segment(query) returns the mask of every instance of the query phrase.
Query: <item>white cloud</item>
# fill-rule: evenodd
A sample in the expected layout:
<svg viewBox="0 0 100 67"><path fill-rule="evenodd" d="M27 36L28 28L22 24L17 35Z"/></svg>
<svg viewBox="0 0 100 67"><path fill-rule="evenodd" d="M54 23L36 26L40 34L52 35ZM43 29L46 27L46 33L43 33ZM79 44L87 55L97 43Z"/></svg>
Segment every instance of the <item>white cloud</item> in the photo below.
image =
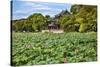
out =
<svg viewBox="0 0 100 67"><path fill-rule="evenodd" d="M41 3L38 4L34 2L29 1L27 2L28 1L24 2L23 8L24 8L24 9L22 9L15 11L15 13L23 13L21 14L29 13L35 10L37 11L39 10L43 11L41 10L50 11L61 11L61 9L51 7L44 4L39 4ZM27 8L25 9L26 8L24 7L28 7L28 10Z"/></svg>
<svg viewBox="0 0 100 67"><path fill-rule="evenodd" d="M12 18L13 20L16 19L27 18L27 16L19 15L21 16L17 15L15 17L15 14Z"/></svg>
<svg viewBox="0 0 100 67"><path fill-rule="evenodd" d="M62 10L61 8L55 8L51 6L43 3L42 5L41 3L37 3L37 2L26 1L26 2L24 1L23 5L21 5L20 9L15 10L13 12L14 13L13 15L15 15L16 16L16 18L20 18L20 17L26 17L34 13L42 13L45 16L45 15L50 15L51 17L54 17L54 15L58 14L58 12L61 12ZM19 16L19 15L22 15L22 16ZM17 16L16 16L17 15Z"/></svg>
<svg viewBox="0 0 100 67"><path fill-rule="evenodd" d="M19 10L13 11L13 14L26 14L32 12L33 9L25 10L26 9L23 9Z"/></svg>
<svg viewBox="0 0 100 67"><path fill-rule="evenodd" d="M53 9L48 7L44 6L46 7L42 6L40 7L36 7L33 9L40 10L50 10Z"/></svg>
<svg viewBox="0 0 100 67"><path fill-rule="evenodd" d="M24 1L25 5L28 6L35 6L36 4L32 2L28 1L30 2Z"/></svg>
<svg viewBox="0 0 100 67"><path fill-rule="evenodd" d="M28 9L27 11L21 10L17 10L13 13L20 14L18 13L24 14L30 11Z"/></svg>
<svg viewBox="0 0 100 67"><path fill-rule="evenodd" d="M28 6L32 7L34 10L51 10L54 9L48 6L43 4L39 4L31 2L26 2L25 5Z"/></svg>

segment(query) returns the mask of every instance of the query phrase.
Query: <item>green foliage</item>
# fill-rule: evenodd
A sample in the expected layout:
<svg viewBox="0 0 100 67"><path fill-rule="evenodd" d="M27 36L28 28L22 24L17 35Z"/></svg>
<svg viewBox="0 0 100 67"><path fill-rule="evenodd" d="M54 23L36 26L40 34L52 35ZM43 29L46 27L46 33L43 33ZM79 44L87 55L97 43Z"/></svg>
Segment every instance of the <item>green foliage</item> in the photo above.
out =
<svg viewBox="0 0 100 67"><path fill-rule="evenodd" d="M50 33L14 33L12 34L13 39L12 44L12 65L18 65L16 66L23 65L29 65L46 64L51 64L60 63L64 63L64 58L66 58L68 63L79 62L87 62L96 61L97 59L97 39L96 34L95 32L85 33L81 33L73 32L75 33L70 32L72 33L64 33L60 34Z"/></svg>
<svg viewBox="0 0 100 67"><path fill-rule="evenodd" d="M12 23L12 30L17 31L23 31L24 27L24 23L26 23L26 19L22 19L18 20L13 20Z"/></svg>
<svg viewBox="0 0 100 67"><path fill-rule="evenodd" d="M67 21L71 18L70 17L66 15L65 15L61 17L60 18L59 22L62 28L63 26L63 29L66 25L65 26L66 21L68 23Z"/></svg>
<svg viewBox="0 0 100 67"><path fill-rule="evenodd" d="M75 14L76 20L76 21L80 23L80 26L79 31L82 32L95 31L97 31L97 20L96 22L97 18L97 15L96 17L97 13L97 7L96 6L92 6L84 5L83 7L82 5L79 12Z"/></svg>
<svg viewBox="0 0 100 67"><path fill-rule="evenodd" d="M37 31L41 31L41 29L43 29L46 24L46 18L41 14L36 13L32 15L27 18L27 23L28 21L32 23L31 26L32 24L32 29L36 31L39 30Z"/></svg>
<svg viewBox="0 0 100 67"><path fill-rule="evenodd" d="M69 30L72 31L87 32L91 31L95 31L96 33L97 29L97 7L96 6L82 5L72 5L71 8L71 15L69 15L63 12L64 13L60 18L59 20L58 18L61 27L67 32L69 32ZM77 28L75 25L77 24L79 24ZM62 13L61 11L60 15Z"/></svg>
<svg viewBox="0 0 100 67"><path fill-rule="evenodd" d="M74 4L76 5L72 5L70 10L72 14L76 14L81 10L79 9L83 6L82 5L78 5Z"/></svg>
<svg viewBox="0 0 100 67"><path fill-rule="evenodd" d="M12 24L13 30L18 31L22 31L20 32L25 31L31 32L34 31L40 31L44 28L46 27L44 26L48 24L46 22L47 20L43 15L38 13L35 13L33 14L26 19L22 21L22 19L15 22L14 20L13 22L13 26Z"/></svg>
<svg viewBox="0 0 100 67"><path fill-rule="evenodd" d="M66 9L67 10L63 10L58 14L54 16L56 17L52 18L48 15L44 16L43 15L39 13L35 13L31 15L27 18L25 19L13 20L12 23L12 28L13 30L19 32L17 31L23 32L21 31L34 32L43 30L48 29L48 25L50 21L57 21L54 23L58 24L61 29L64 29L65 32L77 32L75 31L80 32L84 32L95 31L96 33L97 29L97 8L96 6L88 5L72 5L70 11L70 12Z"/></svg>
<svg viewBox="0 0 100 67"><path fill-rule="evenodd" d="M65 15L61 17L60 17L59 21L57 22L59 22L61 27L63 28L65 32L73 32L77 31L78 32L79 27L79 23L76 23L75 18L73 15L67 16L69 15Z"/></svg>

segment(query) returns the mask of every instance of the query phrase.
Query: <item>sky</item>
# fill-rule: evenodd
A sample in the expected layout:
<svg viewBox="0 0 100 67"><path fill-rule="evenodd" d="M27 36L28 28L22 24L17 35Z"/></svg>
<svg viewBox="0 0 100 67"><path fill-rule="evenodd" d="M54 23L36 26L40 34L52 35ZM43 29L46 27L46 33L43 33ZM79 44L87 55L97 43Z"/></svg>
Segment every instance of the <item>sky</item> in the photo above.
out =
<svg viewBox="0 0 100 67"><path fill-rule="evenodd" d="M26 1L13 1L12 6L12 18L13 20L17 19L26 18L32 14L35 13L40 13L44 15L44 16L47 15L51 15L49 16L53 17L57 14L59 14L62 10L66 10L66 8L69 12L70 11L71 5L71 4L64 3L60 3L46 2L40 2Z"/></svg>

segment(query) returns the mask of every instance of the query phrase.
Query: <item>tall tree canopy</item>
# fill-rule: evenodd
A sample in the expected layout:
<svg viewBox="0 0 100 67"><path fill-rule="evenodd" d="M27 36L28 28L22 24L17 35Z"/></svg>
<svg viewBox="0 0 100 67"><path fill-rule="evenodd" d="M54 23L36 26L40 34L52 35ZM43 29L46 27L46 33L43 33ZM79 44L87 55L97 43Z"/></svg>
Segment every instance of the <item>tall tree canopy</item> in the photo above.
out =
<svg viewBox="0 0 100 67"><path fill-rule="evenodd" d="M41 14L39 13L35 13L31 15L27 18L27 19L22 21L22 19L17 21L13 21L12 27L13 25L13 30L18 31L24 31L22 30L30 32L35 31L41 31L41 30L46 28L47 22L46 24L47 19Z"/></svg>
<svg viewBox="0 0 100 67"><path fill-rule="evenodd" d="M69 30L72 31L86 32L91 31L97 31L97 7L96 6L82 5L72 5L70 12L71 11L70 13L71 15L64 14L61 18L60 16L59 22L61 26L61 28L62 26L64 30L68 32Z"/></svg>

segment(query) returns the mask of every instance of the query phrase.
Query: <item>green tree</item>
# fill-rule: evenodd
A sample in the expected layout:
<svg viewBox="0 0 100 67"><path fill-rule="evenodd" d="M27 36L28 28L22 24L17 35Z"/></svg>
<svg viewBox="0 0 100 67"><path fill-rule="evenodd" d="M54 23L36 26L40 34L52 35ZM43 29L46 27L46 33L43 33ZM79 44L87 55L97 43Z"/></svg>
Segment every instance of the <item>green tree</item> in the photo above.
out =
<svg viewBox="0 0 100 67"><path fill-rule="evenodd" d="M38 13L35 13L33 14L27 18L28 21L32 23L32 29L36 31L41 31L44 27L45 25L47 20L46 19L42 14Z"/></svg>

